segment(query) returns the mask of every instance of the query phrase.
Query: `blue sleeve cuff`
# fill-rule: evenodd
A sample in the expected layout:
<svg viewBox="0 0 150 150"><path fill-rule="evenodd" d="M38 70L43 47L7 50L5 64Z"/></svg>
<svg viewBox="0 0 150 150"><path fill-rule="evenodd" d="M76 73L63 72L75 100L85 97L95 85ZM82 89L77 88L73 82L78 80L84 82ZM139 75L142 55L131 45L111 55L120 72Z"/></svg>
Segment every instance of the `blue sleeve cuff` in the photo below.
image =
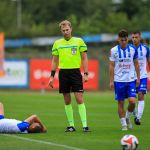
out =
<svg viewBox="0 0 150 150"><path fill-rule="evenodd" d="M17 125L21 132L23 132L29 128L30 124L27 122L23 122L25 121L22 122L18 124Z"/></svg>
<svg viewBox="0 0 150 150"><path fill-rule="evenodd" d="M4 119L4 116L2 115L0 115L0 119Z"/></svg>

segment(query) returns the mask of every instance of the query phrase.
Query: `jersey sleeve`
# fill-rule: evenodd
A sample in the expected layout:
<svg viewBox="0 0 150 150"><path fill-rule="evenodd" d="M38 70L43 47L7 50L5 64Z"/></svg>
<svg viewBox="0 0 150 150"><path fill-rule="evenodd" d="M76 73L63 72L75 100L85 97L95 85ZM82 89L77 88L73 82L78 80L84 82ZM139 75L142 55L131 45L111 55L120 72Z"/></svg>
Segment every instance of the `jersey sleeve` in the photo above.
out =
<svg viewBox="0 0 150 150"><path fill-rule="evenodd" d="M23 121L22 122L17 124L17 125L21 132L25 132L29 127L31 125L27 122Z"/></svg>
<svg viewBox="0 0 150 150"><path fill-rule="evenodd" d="M52 49L52 55L59 55L57 46L57 42L54 42Z"/></svg>
<svg viewBox="0 0 150 150"><path fill-rule="evenodd" d="M150 58L150 50L148 46L145 46L147 51L146 58Z"/></svg>
<svg viewBox="0 0 150 150"><path fill-rule="evenodd" d="M79 48L80 52L88 51L87 50L87 46L84 41L80 38L79 41Z"/></svg>
<svg viewBox="0 0 150 150"><path fill-rule="evenodd" d="M0 115L0 119L4 119L4 116L2 115Z"/></svg>
<svg viewBox="0 0 150 150"><path fill-rule="evenodd" d="M115 59L114 54L112 49L110 50L109 59L111 61L115 61Z"/></svg>

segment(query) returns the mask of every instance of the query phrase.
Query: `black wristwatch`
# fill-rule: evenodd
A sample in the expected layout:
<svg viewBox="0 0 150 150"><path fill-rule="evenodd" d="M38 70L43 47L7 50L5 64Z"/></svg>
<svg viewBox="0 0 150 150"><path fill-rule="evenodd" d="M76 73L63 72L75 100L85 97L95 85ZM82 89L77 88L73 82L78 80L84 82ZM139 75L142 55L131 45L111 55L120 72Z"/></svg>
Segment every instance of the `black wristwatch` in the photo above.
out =
<svg viewBox="0 0 150 150"><path fill-rule="evenodd" d="M88 75L89 73L88 72L84 72L84 75Z"/></svg>

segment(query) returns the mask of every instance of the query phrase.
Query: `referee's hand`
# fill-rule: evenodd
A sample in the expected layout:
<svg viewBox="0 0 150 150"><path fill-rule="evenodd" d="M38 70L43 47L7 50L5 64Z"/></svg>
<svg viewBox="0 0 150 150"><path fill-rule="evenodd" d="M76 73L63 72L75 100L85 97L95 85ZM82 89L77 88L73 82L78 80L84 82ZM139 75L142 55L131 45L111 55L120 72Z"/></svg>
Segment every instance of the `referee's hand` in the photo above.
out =
<svg viewBox="0 0 150 150"><path fill-rule="evenodd" d="M53 85L54 77L50 77L49 84L50 87L53 88Z"/></svg>
<svg viewBox="0 0 150 150"><path fill-rule="evenodd" d="M88 82L88 75L84 75L83 78L83 82Z"/></svg>

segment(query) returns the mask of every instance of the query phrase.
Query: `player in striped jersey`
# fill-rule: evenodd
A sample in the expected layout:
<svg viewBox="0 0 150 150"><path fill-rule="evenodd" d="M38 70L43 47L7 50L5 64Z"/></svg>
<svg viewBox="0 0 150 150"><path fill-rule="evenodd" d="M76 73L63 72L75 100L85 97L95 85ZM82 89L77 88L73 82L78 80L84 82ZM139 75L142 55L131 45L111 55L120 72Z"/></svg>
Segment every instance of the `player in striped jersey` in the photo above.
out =
<svg viewBox="0 0 150 150"><path fill-rule="evenodd" d="M122 127L122 130L127 130L132 128L132 125L130 121L130 116L132 115L134 108L135 110L136 96L136 86L138 86L140 81L140 74L138 60L137 58L138 56L136 48L128 44L128 33L127 31L123 29L118 34L118 40L119 44L112 48L110 52L110 58L109 56L110 64L110 88L113 89L114 87L115 91L115 98L118 102L118 113ZM129 102L127 111L125 115L125 110L124 105L125 101L124 101L127 97ZM135 69L137 74L137 79L135 83Z"/></svg>
<svg viewBox="0 0 150 150"><path fill-rule="evenodd" d="M0 133L35 133L46 132L47 130L46 128L41 121L36 115L32 115L23 121L18 120L14 119L9 119L4 117L4 107L2 103L0 101Z"/></svg>
<svg viewBox="0 0 150 150"><path fill-rule="evenodd" d="M134 120L136 125L140 125L141 123L141 119L143 114L145 102L144 101L144 96L147 92L147 82L148 76L146 67L148 63L148 67L150 68L150 52L149 47L141 43L141 33L138 31L132 33L132 41L134 45L137 49L138 53L138 58L140 69L140 84L137 89L138 97L138 103L137 107L134 112L134 116L135 118ZM137 113L136 111L137 109Z"/></svg>

